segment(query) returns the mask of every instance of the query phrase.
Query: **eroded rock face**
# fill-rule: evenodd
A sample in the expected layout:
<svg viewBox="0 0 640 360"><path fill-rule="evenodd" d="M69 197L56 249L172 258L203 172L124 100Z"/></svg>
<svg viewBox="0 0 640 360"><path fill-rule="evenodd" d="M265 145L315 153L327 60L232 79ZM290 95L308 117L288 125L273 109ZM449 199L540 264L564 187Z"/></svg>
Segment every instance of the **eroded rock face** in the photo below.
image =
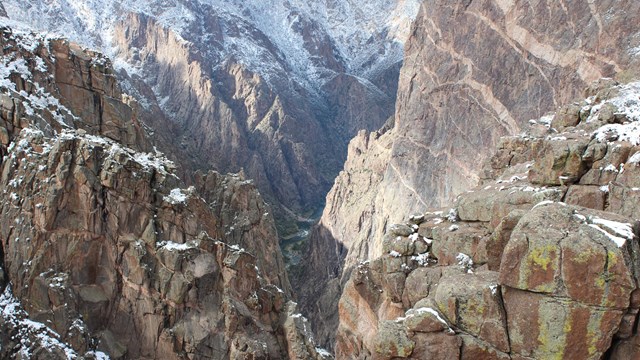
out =
<svg viewBox="0 0 640 360"><path fill-rule="evenodd" d="M361 262L350 275L339 303L340 320L336 340L337 358L376 359L400 358L523 359L579 358L598 360L607 355L615 359L632 358L638 345L637 330L640 287L640 224L637 213L628 212L640 198L635 175L640 160L638 127L640 104L640 87L637 81L621 86L609 81L586 100L558 112L553 120L549 116L532 122L526 134L502 139L496 152L484 165L482 185L459 196L451 210L409 215L403 223L390 226L383 240L383 255L373 260ZM564 120L579 117L578 122Z"/></svg>
<svg viewBox="0 0 640 360"><path fill-rule="evenodd" d="M405 47L405 58L400 77L394 126L385 142L385 156L380 156L380 146L371 146L357 153L350 152L344 172L331 190L322 222L330 235L327 241L335 241L346 249L344 270L361 260L379 257L383 235L391 224L401 222L406 215L446 204L459 194L479 183L485 176L482 166L505 135L516 134L527 127L529 119L537 118L582 95L582 90L593 81L606 76L628 81L638 75L638 25L629 18L630 11L638 11L640 5L633 1L589 3L555 3L516 1L480 0L454 2L425 0ZM542 173L531 174L533 180L541 183L568 184L567 177L579 178L591 167L582 157L589 139L576 139L576 144L546 142L534 147L520 139L509 139L509 151L503 151L504 161L515 163L523 158L535 159L536 154L543 154L550 167ZM581 104L567 106L555 120L557 126L574 126L581 118ZM376 175L376 182L358 174L369 171ZM475 208L488 217L492 203L486 203L486 209ZM623 198L626 194L612 186L617 198ZM527 200L513 198L504 201L524 204ZM609 111L611 119L615 120L615 111ZM359 142L367 135L360 135L354 142ZM517 207L504 205L505 211ZM583 201L598 203L598 198ZM494 218L499 222L506 213ZM372 198L376 198L375 205L369 205ZM316 308L312 303L304 308ZM516 194L522 199L527 194Z"/></svg>
<svg viewBox="0 0 640 360"><path fill-rule="evenodd" d="M323 358L316 349L311 331L291 300L291 289L282 261L272 215L254 185L240 176L226 176L213 172L197 174L194 186L187 187L175 173L176 165L159 152L143 152L151 146L137 119L135 102L130 105L120 91L108 61L73 44L26 33L18 34L4 27L2 34L1 110L2 156L0 184L2 219L1 275L3 313L0 322L3 328L0 350L3 358L59 359L77 355L88 359L107 355L114 359L143 358Z"/></svg>

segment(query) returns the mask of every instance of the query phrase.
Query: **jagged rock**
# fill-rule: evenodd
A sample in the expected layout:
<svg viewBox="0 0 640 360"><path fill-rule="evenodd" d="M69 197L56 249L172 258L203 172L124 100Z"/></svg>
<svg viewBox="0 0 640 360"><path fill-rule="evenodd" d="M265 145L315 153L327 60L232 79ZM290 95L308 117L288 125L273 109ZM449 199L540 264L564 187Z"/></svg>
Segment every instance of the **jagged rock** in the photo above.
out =
<svg viewBox="0 0 640 360"><path fill-rule="evenodd" d="M462 340L460 359L467 360L509 360L514 359L509 354L500 351L488 344L472 336L464 335L464 334L460 336Z"/></svg>
<svg viewBox="0 0 640 360"><path fill-rule="evenodd" d="M488 269L494 271L499 271L504 250L511 236L512 232L526 211L522 210L514 210L502 219L491 235L487 240L486 248L487 254L487 261Z"/></svg>
<svg viewBox="0 0 640 360"><path fill-rule="evenodd" d="M604 186L616 181L622 165L628 158L632 148L628 143L613 143L603 144L593 140L586 152L586 155L593 158L594 162L592 166L580 180L580 184L587 185L597 185Z"/></svg>
<svg viewBox="0 0 640 360"><path fill-rule="evenodd" d="M555 114L551 123L551 127L557 129L562 129L575 126L580 122L580 111L583 107L582 104L573 103L569 105L561 107Z"/></svg>
<svg viewBox="0 0 640 360"><path fill-rule="evenodd" d="M542 153L542 158L537 160L529 173L529 178L532 183L550 185L567 185L577 182L588 169L591 165L582 157L589 143L589 139L580 138L570 142L549 140L544 142Z"/></svg>
<svg viewBox="0 0 640 360"><path fill-rule="evenodd" d="M549 152L548 164L540 167L531 179L545 184L559 184L558 176L569 176L565 184L577 181L590 164L581 160L583 140L569 152L576 161L561 158L567 145L547 144L549 140L515 137L503 142L503 150L484 174L478 173L503 135L516 135L527 127L530 119L535 119L581 97L583 89L593 81L606 76L632 80L638 75L638 60L633 49L639 45L634 37L639 28L630 18L630 14L640 9L640 4L630 0L610 4L517 2L475 0L460 2L439 0L424 2L405 46L405 60L401 72L394 125L382 147L391 151L381 157L381 146L361 147L359 153L349 153L346 172L352 176L370 171L377 175L375 181L352 182L340 177L330 194L322 222L326 228L332 228L330 242L347 245L352 264L358 260L381 256L370 249L380 249L385 224L397 223L409 214L442 206L484 178L495 178L512 163L535 160L544 148L530 145L535 142L557 149L558 160ZM536 124L541 134L552 119L548 117ZM554 162L565 169L552 169ZM336 201L336 194L341 194L342 201ZM316 307L311 304L304 306L310 310ZM583 115L588 116L593 103ZM497 227L501 217L492 225ZM368 257L360 255L368 251Z"/></svg>
<svg viewBox="0 0 640 360"><path fill-rule="evenodd" d="M403 301L404 306L408 308L412 307L420 300L426 298L431 294L434 294L442 276L442 269L438 267L421 267L412 271L407 275L404 288Z"/></svg>
<svg viewBox="0 0 640 360"><path fill-rule="evenodd" d="M609 187L609 195L608 199L609 203L605 210L610 211L629 217L637 217L637 209L640 208L640 188L630 188L612 183Z"/></svg>
<svg viewBox="0 0 640 360"><path fill-rule="evenodd" d="M617 360L634 359L640 357L640 334L635 334L632 338L626 339L618 342L612 349L609 358L613 360Z"/></svg>
<svg viewBox="0 0 640 360"><path fill-rule="evenodd" d="M446 321L446 317L437 310L437 303L431 299L425 298L420 301L411 309L406 312L406 316L403 318L403 322L407 330L411 332L418 332L425 333L446 331L451 334L453 331L450 324Z"/></svg>
<svg viewBox="0 0 640 360"><path fill-rule="evenodd" d="M413 229L409 226L404 224L395 224L390 227L389 231L391 235L400 236L406 237L413 233Z"/></svg>
<svg viewBox="0 0 640 360"><path fill-rule="evenodd" d="M456 207L458 214L461 220L470 221L476 221L489 222L490 227L495 228L502 219L513 210L527 210L532 208L536 204L542 201L560 201L565 193L560 189L549 189L531 186L527 183L523 184L519 184L516 179L521 179L515 175L511 178L516 182L510 185L511 180L503 185L500 180L493 186L488 186L483 189L469 193L465 193L460 196ZM527 178L523 174L522 178Z"/></svg>
<svg viewBox="0 0 640 360"><path fill-rule="evenodd" d="M623 313L619 310L592 307L573 301L560 301L555 298L541 294L504 287L503 295L509 331L511 348L514 354L531 358L545 358L555 356L566 358L599 359L609 346Z"/></svg>
<svg viewBox="0 0 640 360"><path fill-rule="evenodd" d="M30 34L15 34L2 29L3 60L25 57L29 62L12 65L15 72L2 79L3 110L0 115L7 136L0 181L4 194L0 200L3 268L13 285L5 289L2 302L12 302L12 310L22 306L26 312L2 312L0 320L12 334L22 333L25 340L17 343L0 335L0 350L33 359L55 359L73 357L98 358L98 348L113 358L153 358L180 359L185 357L234 358L328 358L317 351L309 328L300 328L298 317L286 305L292 293L284 268L272 216L254 185L238 176L223 176L213 172L197 176L196 186L187 187L175 173L177 167L159 152L144 152L150 145L136 119L135 110L121 93L107 61L63 40L46 40ZM58 70L45 78L42 66ZM29 40L35 50L24 48Z"/></svg>
<svg viewBox="0 0 640 360"><path fill-rule="evenodd" d="M481 265L487 263L487 257L486 246L488 237L490 233L486 226L480 223L460 223L460 225L451 225L447 224L441 225L434 229L434 240L432 246L432 253L438 260L438 264L443 265L449 265L458 264L458 255L462 253L470 256L474 263Z"/></svg>
<svg viewBox="0 0 640 360"><path fill-rule="evenodd" d="M413 339L416 343L412 353L412 359L420 359L447 360L453 358L459 358L460 354L460 348L462 343L459 337L446 334L447 333L418 333L413 336Z"/></svg>
<svg viewBox="0 0 640 360"><path fill-rule="evenodd" d="M425 267L415 267L408 238L385 235L383 244L389 252L372 262L365 275L356 278L363 284L371 278L367 291L345 293L340 302L358 322L340 328L337 339L337 349L353 349L361 358L373 353L371 328L385 320L393 320L406 326L406 336L415 343L411 358L526 359L552 357L598 359L606 353L620 357L633 355L639 306L638 276L638 227L635 211L640 194L634 186L636 165L635 132L623 128L634 124L601 124L595 129L592 121L599 113L594 111L579 123L556 134L525 135L507 140L488 166L490 170L481 186L460 195L450 217L438 212L428 215L413 236L429 237L429 253L437 257L437 262L427 262ZM552 182L550 175L540 184L533 186L530 181L531 169L545 168L544 152L551 142L557 143L556 149L569 149L576 144L584 151L579 155L580 168L569 187ZM639 90L635 83L611 91L599 90L608 101L619 103L623 99L634 99ZM438 325L432 316L417 316L419 308L436 308L444 320ZM598 176L605 168L617 170L607 185L600 185ZM627 107L617 108L627 116L633 116L635 101L628 101ZM404 317L388 310L400 305L405 311ZM403 289L402 303L398 303L398 289ZM560 200L584 206L559 203ZM433 348L432 343L442 344L440 348ZM596 109L603 104L591 103ZM363 301L363 296L376 301ZM559 161L562 168L568 163Z"/></svg>

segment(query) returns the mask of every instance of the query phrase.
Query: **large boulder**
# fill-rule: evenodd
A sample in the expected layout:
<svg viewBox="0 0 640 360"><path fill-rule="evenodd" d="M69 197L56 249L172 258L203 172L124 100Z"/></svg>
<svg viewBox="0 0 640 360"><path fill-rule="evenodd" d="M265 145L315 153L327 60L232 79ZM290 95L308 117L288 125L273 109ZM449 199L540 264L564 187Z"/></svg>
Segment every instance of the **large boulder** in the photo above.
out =
<svg viewBox="0 0 640 360"><path fill-rule="evenodd" d="M508 325L511 348L514 353L527 357L546 358L557 356L564 358L599 359L608 349L626 310L631 304L632 294L637 287L639 265L637 257L638 252L637 227L632 221L618 215L557 203L540 204L521 219L513 232L505 250L500 269L500 283L503 287L503 295Z"/></svg>

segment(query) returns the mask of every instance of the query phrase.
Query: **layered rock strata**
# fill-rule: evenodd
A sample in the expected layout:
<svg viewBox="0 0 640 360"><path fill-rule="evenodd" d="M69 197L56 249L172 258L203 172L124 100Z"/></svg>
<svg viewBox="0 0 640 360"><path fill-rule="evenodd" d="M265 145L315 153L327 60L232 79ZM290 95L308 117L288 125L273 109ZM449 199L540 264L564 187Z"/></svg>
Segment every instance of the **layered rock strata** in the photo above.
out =
<svg viewBox="0 0 640 360"><path fill-rule="evenodd" d="M336 357L343 359L452 359L549 359L554 358L609 359L628 359L637 356L637 327L640 304L640 224L637 211L640 200L640 190L637 179L640 168L640 83L615 86L613 80L607 79L594 84L586 92L593 95L586 100L562 107L555 115L531 122L525 134L504 138L484 168L481 186L460 195L451 209L408 216L406 222L391 226L384 238L381 257L360 263L352 273L344 289L339 305L340 321L336 344Z"/></svg>

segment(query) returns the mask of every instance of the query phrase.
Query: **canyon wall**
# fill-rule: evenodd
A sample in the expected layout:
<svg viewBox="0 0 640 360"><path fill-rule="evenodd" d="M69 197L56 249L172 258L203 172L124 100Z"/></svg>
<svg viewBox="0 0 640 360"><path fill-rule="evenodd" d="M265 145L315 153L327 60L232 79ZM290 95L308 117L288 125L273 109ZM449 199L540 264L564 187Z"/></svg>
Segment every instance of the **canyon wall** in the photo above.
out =
<svg viewBox="0 0 640 360"><path fill-rule="evenodd" d="M345 167L337 179L327 198L327 206L310 245L310 254L323 252L319 247L342 249L339 255L331 255L320 265L334 269L327 277L342 285L357 262L382 256L382 236L391 224L401 221L407 214L445 205L464 190L478 183L482 165L501 136L518 133L532 119L554 110L560 105L579 97L587 84L602 77L614 77L625 82L639 75L640 28L632 18L640 6L632 1L579 2L479 1L429 1L424 1L405 47L405 59L400 75L394 127L385 135L361 134L353 140ZM329 318L336 326L335 303L320 306L312 296L303 298L304 309L315 319ZM318 272L312 267L300 277L316 277ZM326 291L340 294L340 285L332 286Z"/></svg>
<svg viewBox="0 0 640 360"><path fill-rule="evenodd" d="M640 224L637 211L640 201L639 175L640 171L640 82L618 85L610 79L593 84L588 91L589 99L565 105L551 118L536 119L519 135L502 138L496 150L486 163L481 185L459 195L449 213L438 211L404 216L406 221L392 225L384 236L382 256L357 263L345 286L339 304L339 325L336 338L336 359L361 359L634 359L639 356L638 316L640 307Z"/></svg>
<svg viewBox="0 0 640 360"><path fill-rule="evenodd" d="M126 92L136 98L146 110L142 120L158 136L175 145L173 151L166 151L178 165L180 174L187 175L196 170L243 173L254 181L261 193L272 206L283 238L296 233L296 217L309 217L321 207L327 192L344 161L348 142L360 129L375 130L394 112L397 79L402 59L402 45L418 7L418 0L397 1L383 0L359 4L348 1L317 2L213 1L139 1L121 0L103 3L65 0L52 4L36 0L22 1L4 0L9 17L43 31L62 32L64 36L107 53L113 60Z"/></svg>

